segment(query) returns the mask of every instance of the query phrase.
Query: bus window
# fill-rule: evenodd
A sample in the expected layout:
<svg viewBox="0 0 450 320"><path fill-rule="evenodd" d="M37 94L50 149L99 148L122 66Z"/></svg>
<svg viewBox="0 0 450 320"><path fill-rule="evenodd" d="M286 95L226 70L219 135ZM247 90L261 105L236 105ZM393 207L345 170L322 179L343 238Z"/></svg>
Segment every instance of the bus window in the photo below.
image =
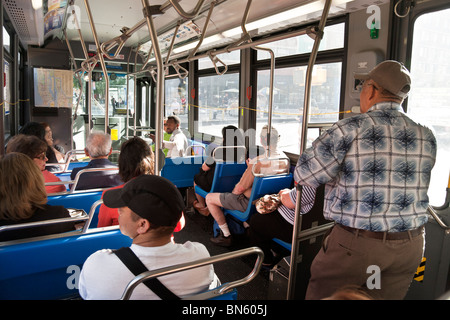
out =
<svg viewBox="0 0 450 320"><path fill-rule="evenodd" d="M431 126L435 131L438 147L436 164L432 171L430 188L428 193L431 205L440 206L444 203L449 176L450 164L448 160L450 156L450 81L448 77L450 70L450 61L448 57L450 50L450 9L424 14L417 19L414 25L413 44L412 48L411 65L412 88L408 100L407 113L420 122Z"/></svg>
<svg viewBox="0 0 450 320"><path fill-rule="evenodd" d="M10 36L7 30L3 26L3 47L6 51L10 52Z"/></svg>
<svg viewBox="0 0 450 320"><path fill-rule="evenodd" d="M314 40L307 35L302 35L297 37L271 42L263 46L272 49L276 58L299 54L307 54L311 52L314 42ZM327 26L324 31L324 36L319 47L319 51L335 49L339 49L344 47L345 29L345 23L339 23L331 26ZM258 60L270 59L269 53L265 51L258 51Z"/></svg>
<svg viewBox="0 0 450 320"><path fill-rule="evenodd" d="M221 60L225 65L229 66L235 64L239 64L240 62L240 52L241 51L237 50L229 53L225 53L217 55L217 58ZM198 69L201 70L210 68L214 68L214 64L212 62L210 58L202 58L198 60ZM220 72L223 68L223 65L219 62L218 61L217 66Z"/></svg>
<svg viewBox="0 0 450 320"><path fill-rule="evenodd" d="M227 73L223 75L219 75L199 77L198 92L199 105L198 106L198 131L204 133L220 137L222 136L221 129L227 125L234 125L238 128L239 98L239 73Z"/></svg>
<svg viewBox="0 0 450 320"><path fill-rule="evenodd" d="M182 79L177 77L177 78L165 80L165 117L172 115L176 115L180 118L181 124L181 128L188 129L188 115L187 94L188 78Z"/></svg>
<svg viewBox="0 0 450 320"><path fill-rule="evenodd" d="M300 138L304 99L306 66L298 66L300 67L281 68L275 69L272 110L273 109L272 125L277 129L280 134L279 146L282 151L299 154L300 148ZM342 63L317 64L314 66L311 92L310 107L310 116L309 121L311 124L318 123L333 123L337 121L339 116L340 88L342 67ZM257 110L257 121L256 132L259 133L263 125L267 124L269 95L269 86L270 70L262 70L258 71ZM308 134L308 146L317 136L317 134Z"/></svg>

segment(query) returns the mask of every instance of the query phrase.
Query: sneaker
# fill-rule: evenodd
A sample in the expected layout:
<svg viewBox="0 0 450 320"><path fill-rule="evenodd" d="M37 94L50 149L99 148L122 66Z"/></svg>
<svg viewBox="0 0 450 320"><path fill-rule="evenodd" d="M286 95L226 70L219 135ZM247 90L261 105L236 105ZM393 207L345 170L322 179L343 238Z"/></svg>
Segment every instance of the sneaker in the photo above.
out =
<svg viewBox="0 0 450 320"><path fill-rule="evenodd" d="M227 237L226 237L221 233L216 237L210 238L210 241L219 246L226 247L228 247L232 245L232 240L233 240L231 235Z"/></svg>

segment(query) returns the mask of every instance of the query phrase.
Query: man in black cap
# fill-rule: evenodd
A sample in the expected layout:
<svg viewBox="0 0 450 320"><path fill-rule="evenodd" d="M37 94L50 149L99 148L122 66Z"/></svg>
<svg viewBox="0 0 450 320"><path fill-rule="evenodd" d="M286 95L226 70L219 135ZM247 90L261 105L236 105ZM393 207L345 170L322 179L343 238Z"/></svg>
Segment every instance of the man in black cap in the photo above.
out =
<svg viewBox="0 0 450 320"><path fill-rule="evenodd" d="M330 296L343 286L360 286L368 290L372 296L383 299L403 299L423 255L424 241L423 225L427 222L428 197L427 192L436 155L436 139L430 129L412 120L403 112L401 104L408 94L411 87L410 73L400 62L388 60L379 64L367 74L355 74L356 79L364 80L360 95L361 114L338 121L315 141L312 147L304 151L299 158L294 174L295 182L315 188L325 183L324 215L326 219L336 221L335 225L311 266L311 277L306 295L306 299L320 299Z"/></svg>
<svg viewBox="0 0 450 320"><path fill-rule="evenodd" d="M148 270L152 270L209 257L207 249L202 244L188 241L184 244L175 244L171 238L173 231L181 217L184 206L183 198L176 187L168 180L159 176L147 175L142 175L130 181L121 189L110 190L105 193L103 199L106 206L119 209L119 223L121 232L132 239L131 251ZM118 253L120 251L102 250L91 255L86 261L80 274L79 287L80 296L84 299L120 299L127 285L135 276ZM210 265L157 278L170 292L179 297L208 290L218 285L218 280L214 273L213 267ZM145 285L141 284L133 292L131 299L158 299L161 295L156 294Z"/></svg>

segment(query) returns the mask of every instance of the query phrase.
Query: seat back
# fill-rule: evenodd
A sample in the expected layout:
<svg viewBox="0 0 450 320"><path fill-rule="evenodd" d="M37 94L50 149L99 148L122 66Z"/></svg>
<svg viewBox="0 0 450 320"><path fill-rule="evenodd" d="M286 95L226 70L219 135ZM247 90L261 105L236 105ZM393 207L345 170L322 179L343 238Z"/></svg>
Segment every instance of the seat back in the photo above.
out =
<svg viewBox="0 0 450 320"><path fill-rule="evenodd" d="M293 183L293 177L291 173L287 174L270 176L259 176L254 178L251 195L249 199L249 203L246 211L233 210L225 209L223 213L231 215L241 221L247 221L250 217L250 216L256 212L256 208L253 202L259 198L267 194L276 194L281 190L287 188L291 188Z"/></svg>
<svg viewBox="0 0 450 320"><path fill-rule="evenodd" d="M78 231L67 233L17 241L12 241L0 243L0 299L25 299L29 300L42 299L62 299L78 297L78 278L83 264L90 255L98 250L107 248L114 249L131 245L131 239L123 235L117 226L107 228L90 230L83 234Z"/></svg>
<svg viewBox="0 0 450 320"><path fill-rule="evenodd" d="M216 162L215 169L212 186L209 192L204 190L198 186L195 187L195 192L201 196L205 198L208 193L219 192L231 192L234 187L240 180L248 165L244 162L240 163L228 162Z"/></svg>
<svg viewBox="0 0 450 320"><path fill-rule="evenodd" d="M203 156L185 156L187 157L167 158L165 159L165 163L161 171L161 176L169 180L173 183L179 188L188 187L192 187L193 185L194 175L198 173L204 161L205 157Z"/></svg>
<svg viewBox="0 0 450 320"><path fill-rule="evenodd" d="M93 191L67 193L59 195L54 195L48 196L48 204L56 206L56 205L63 206L66 208L82 209L86 212L89 212L92 206L96 201L101 199L103 190L95 190ZM96 228L98 221L98 217L99 207L97 207L92 218L91 224L91 228Z"/></svg>

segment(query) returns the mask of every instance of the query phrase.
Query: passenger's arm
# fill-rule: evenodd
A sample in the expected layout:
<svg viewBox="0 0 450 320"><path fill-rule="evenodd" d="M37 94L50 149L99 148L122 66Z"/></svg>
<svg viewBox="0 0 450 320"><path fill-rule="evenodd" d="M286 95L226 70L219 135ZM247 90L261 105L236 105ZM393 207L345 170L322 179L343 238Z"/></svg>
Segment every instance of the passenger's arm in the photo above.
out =
<svg viewBox="0 0 450 320"><path fill-rule="evenodd" d="M290 195L291 189L284 189L279 192L280 199L282 204L288 208L291 209L295 209L295 201L294 203Z"/></svg>
<svg viewBox="0 0 450 320"><path fill-rule="evenodd" d="M353 138L342 134L340 128L333 127L335 130L330 129L314 141L312 146L304 151L299 158L294 173L294 179L297 183L315 188L332 180L337 176L339 172L346 153L342 151L349 145L349 141Z"/></svg>
<svg viewBox="0 0 450 320"><path fill-rule="evenodd" d="M252 172L253 164L249 161L247 161L248 166L246 170L242 176L240 180L236 185L232 192L232 193L237 194L241 194L252 187L254 180L254 176Z"/></svg>

